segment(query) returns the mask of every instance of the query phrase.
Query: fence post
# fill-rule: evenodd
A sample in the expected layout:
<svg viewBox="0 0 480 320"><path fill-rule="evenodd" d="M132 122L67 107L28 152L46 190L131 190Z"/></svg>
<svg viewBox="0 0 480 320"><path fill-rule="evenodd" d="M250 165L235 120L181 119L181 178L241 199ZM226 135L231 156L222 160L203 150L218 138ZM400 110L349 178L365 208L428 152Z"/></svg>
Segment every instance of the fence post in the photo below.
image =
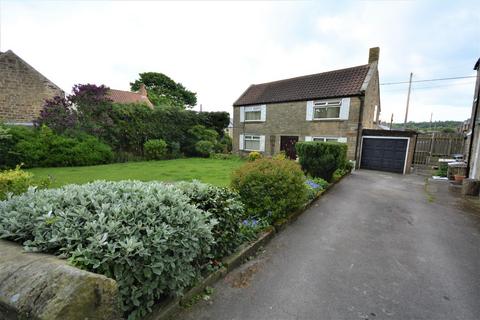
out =
<svg viewBox="0 0 480 320"><path fill-rule="evenodd" d="M435 139L435 132L433 132L432 135L431 143L430 148L428 164L431 165L432 159L431 159L433 155Z"/></svg>

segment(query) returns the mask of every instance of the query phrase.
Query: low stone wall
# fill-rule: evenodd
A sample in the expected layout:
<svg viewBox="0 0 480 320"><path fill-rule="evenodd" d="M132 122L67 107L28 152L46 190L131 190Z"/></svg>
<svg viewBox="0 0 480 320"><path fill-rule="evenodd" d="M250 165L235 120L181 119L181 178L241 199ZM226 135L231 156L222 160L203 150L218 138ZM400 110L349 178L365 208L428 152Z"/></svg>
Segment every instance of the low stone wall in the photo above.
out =
<svg viewBox="0 0 480 320"><path fill-rule="evenodd" d="M69 265L65 261L49 255L34 253L26 253L21 246L10 242L0 240L0 319L4 320L17 319L43 319L54 320L67 319L71 320L78 319L119 319L117 296L118 292L117 283L113 280L104 276L78 269Z"/></svg>

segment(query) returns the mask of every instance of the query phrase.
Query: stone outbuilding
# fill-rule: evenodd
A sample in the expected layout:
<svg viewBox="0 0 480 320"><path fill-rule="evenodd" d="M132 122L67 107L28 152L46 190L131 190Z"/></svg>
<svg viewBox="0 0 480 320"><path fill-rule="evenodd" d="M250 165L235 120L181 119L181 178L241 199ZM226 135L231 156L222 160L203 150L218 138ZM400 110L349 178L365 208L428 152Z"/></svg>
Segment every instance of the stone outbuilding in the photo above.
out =
<svg viewBox="0 0 480 320"><path fill-rule="evenodd" d="M65 96L64 91L31 66L12 51L9 50L5 52L0 52L0 122L19 124L31 124L39 115L45 100L53 98L55 96Z"/></svg>

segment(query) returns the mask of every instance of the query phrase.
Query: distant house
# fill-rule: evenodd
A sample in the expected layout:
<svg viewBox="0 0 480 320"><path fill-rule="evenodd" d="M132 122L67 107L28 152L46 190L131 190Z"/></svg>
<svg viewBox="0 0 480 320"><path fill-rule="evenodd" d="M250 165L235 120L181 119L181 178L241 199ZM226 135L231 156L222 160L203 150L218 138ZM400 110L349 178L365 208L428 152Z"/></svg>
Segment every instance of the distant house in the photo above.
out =
<svg viewBox="0 0 480 320"><path fill-rule="evenodd" d="M147 96L147 92L144 84L141 84L139 91L134 92L112 89L109 90L108 95L111 100L116 103L123 104L137 103L141 103L145 104L150 107L153 107L153 105Z"/></svg>
<svg viewBox="0 0 480 320"><path fill-rule="evenodd" d="M18 56L13 51L9 50L6 52L0 52L0 122L20 124L31 124L39 115L45 100L58 96L64 96L64 92L56 85Z"/></svg>
<svg viewBox="0 0 480 320"><path fill-rule="evenodd" d="M224 130L227 135L231 138L233 138L233 120L231 117L228 125L226 129L225 127L225 130Z"/></svg>
<svg viewBox="0 0 480 320"><path fill-rule="evenodd" d="M348 144L348 159L355 160L359 157L362 129L371 129L376 128L380 111L380 97L378 68L379 48L370 48L368 64L349 68L304 76L260 84L251 85L234 103L233 132L233 151L240 154L245 154L251 151L259 151L267 155L272 155L283 151L291 158L295 158L295 143L299 141L334 141Z"/></svg>
<svg viewBox="0 0 480 320"><path fill-rule="evenodd" d="M480 106L479 108L480 100L480 57L475 64L474 68L477 72L476 82L473 101L472 110L470 121L470 126L469 139L466 140L470 142L468 145L468 163L469 173L468 171L469 178L480 179Z"/></svg>

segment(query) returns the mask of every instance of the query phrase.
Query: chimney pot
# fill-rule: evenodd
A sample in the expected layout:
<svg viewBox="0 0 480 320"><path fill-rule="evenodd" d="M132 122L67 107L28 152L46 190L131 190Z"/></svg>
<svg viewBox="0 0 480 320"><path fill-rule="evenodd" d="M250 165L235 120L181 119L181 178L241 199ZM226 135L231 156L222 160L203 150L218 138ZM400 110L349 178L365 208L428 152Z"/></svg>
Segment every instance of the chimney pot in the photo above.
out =
<svg viewBox="0 0 480 320"><path fill-rule="evenodd" d="M374 47L369 49L369 57L368 62L369 64L374 62L378 62L379 61L379 57L380 49L379 47Z"/></svg>
<svg viewBox="0 0 480 320"><path fill-rule="evenodd" d="M142 83L141 82L140 87L138 93L141 95L146 97L147 96L147 92L144 84Z"/></svg>

